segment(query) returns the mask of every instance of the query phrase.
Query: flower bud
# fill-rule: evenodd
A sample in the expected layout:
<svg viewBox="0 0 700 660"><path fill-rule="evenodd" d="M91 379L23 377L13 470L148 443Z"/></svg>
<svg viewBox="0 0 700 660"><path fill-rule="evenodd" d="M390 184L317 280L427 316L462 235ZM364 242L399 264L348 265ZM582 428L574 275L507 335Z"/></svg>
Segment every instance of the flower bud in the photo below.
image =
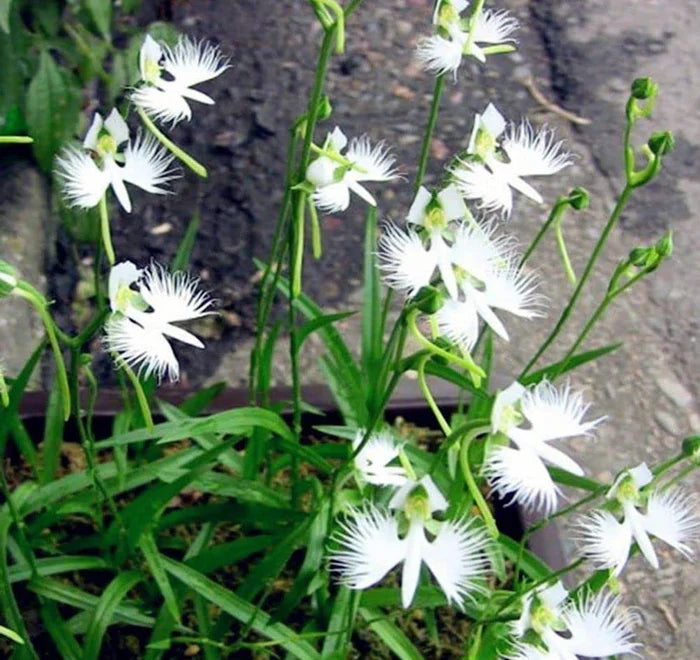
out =
<svg viewBox="0 0 700 660"><path fill-rule="evenodd" d="M569 205L576 210L582 210L588 207L590 202L590 197L588 191L581 187L576 187L569 193Z"/></svg>
<svg viewBox="0 0 700 660"><path fill-rule="evenodd" d="M650 77L642 77L634 80L631 86L631 94L635 99L644 100L655 97L658 91L658 86Z"/></svg>
<svg viewBox="0 0 700 660"><path fill-rule="evenodd" d="M432 286L423 286L411 301L412 305L419 309L422 313L429 314L433 314L439 310L443 304L443 297L439 290Z"/></svg>
<svg viewBox="0 0 700 660"><path fill-rule="evenodd" d="M669 130L664 132L655 132L650 138L648 142L648 146L652 153L658 156L665 156L673 150L675 146L675 140L672 133Z"/></svg>
<svg viewBox="0 0 700 660"><path fill-rule="evenodd" d="M629 256L629 260L634 266L639 267L644 267L647 263L650 251L649 248L643 248L635 248L630 252Z"/></svg>
<svg viewBox="0 0 700 660"><path fill-rule="evenodd" d="M673 246L672 231L669 232L657 242L655 247L656 251L661 258L665 258L671 255L673 250Z"/></svg>
<svg viewBox="0 0 700 660"><path fill-rule="evenodd" d="M323 95L319 101L318 106L318 120L321 121L328 119L332 113L332 106L329 98L327 95Z"/></svg>
<svg viewBox="0 0 700 660"><path fill-rule="evenodd" d="M684 438L682 442L682 451L684 455L696 463L700 463L700 436L695 435Z"/></svg>

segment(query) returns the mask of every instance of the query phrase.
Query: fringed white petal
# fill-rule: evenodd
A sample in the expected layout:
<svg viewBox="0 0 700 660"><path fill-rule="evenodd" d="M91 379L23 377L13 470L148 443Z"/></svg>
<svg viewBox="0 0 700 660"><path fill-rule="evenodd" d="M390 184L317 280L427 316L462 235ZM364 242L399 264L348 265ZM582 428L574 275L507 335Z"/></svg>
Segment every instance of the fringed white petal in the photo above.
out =
<svg viewBox="0 0 700 660"><path fill-rule="evenodd" d="M161 266L152 262L142 273L139 290L142 297L150 305L158 319L162 323L170 323L198 318L211 313L211 299L208 293L199 289L199 280L182 271L171 273Z"/></svg>
<svg viewBox="0 0 700 660"><path fill-rule="evenodd" d="M551 514L556 507L559 490L549 474L543 462L535 452L529 449L516 449L509 447L494 447L486 458L483 469L483 473L486 477L494 491L502 498L511 498L509 503L517 502L527 508L541 510L547 515Z"/></svg>
<svg viewBox="0 0 700 660"><path fill-rule="evenodd" d="M395 179L400 176L395 166L396 159L390 152L387 146L382 141L373 147L368 137L362 136L351 141L348 149L344 156L353 164L353 169L348 172L346 176L350 176L355 181L373 181L380 182Z"/></svg>
<svg viewBox="0 0 700 660"><path fill-rule="evenodd" d="M387 286L403 292L410 297L415 296L422 287L428 285L437 265L435 255L426 250L419 235L414 231L400 229L392 224L388 224L383 227L378 243L378 255L383 278Z"/></svg>
<svg viewBox="0 0 700 660"><path fill-rule="evenodd" d="M457 165L450 170L455 179L457 187L466 199L477 200L479 208L489 212L500 212L505 216L510 215L513 203L511 190L507 181L491 172L481 162L460 160Z"/></svg>
<svg viewBox="0 0 700 660"><path fill-rule="evenodd" d="M634 652L641 645L633 641L633 628L639 621L639 617L631 610L621 607L621 596L603 590L595 594L591 592L586 593L579 602L571 601L562 613L562 618L566 625L570 636L566 640L566 645L575 655L595 657L603 657Z"/></svg>
<svg viewBox="0 0 700 660"><path fill-rule="evenodd" d="M372 434L365 445L355 457L355 464L362 474L363 478L369 483L381 486L401 486L406 483L408 478L403 467L399 466L392 466L388 464L398 457L400 448L390 431L384 430ZM353 449L357 449L365 435L365 429L359 429L353 441Z"/></svg>
<svg viewBox="0 0 700 660"><path fill-rule="evenodd" d="M644 525L648 533L660 539L680 552L688 559L693 559L693 550L689 544L696 540L700 533L700 520L694 510L696 503L695 498L686 494L681 489L673 489L663 492L655 491L650 494L647 504L646 512L643 516L644 520Z"/></svg>
<svg viewBox="0 0 700 660"><path fill-rule="evenodd" d="M135 266L131 261L126 261L114 265L110 270L108 284L108 289L111 309L114 311L124 311L119 308L117 297L119 290L123 287L130 287L139 280L143 271Z"/></svg>
<svg viewBox="0 0 700 660"><path fill-rule="evenodd" d="M564 142L555 140L553 131L545 127L536 132L528 121L523 121L519 125L512 127L502 142L502 147L509 159L509 171L518 176L545 175L554 174L572 163L571 155L563 149Z"/></svg>
<svg viewBox="0 0 700 660"><path fill-rule="evenodd" d="M170 153L161 147L153 136L140 134L136 139L128 144L124 153L124 165L120 169L122 179L148 192L158 194L166 194L170 191L160 187L178 176L178 171L171 167L174 159Z"/></svg>
<svg viewBox="0 0 700 660"><path fill-rule="evenodd" d="M353 517L339 524L340 529L334 538L341 548L332 552L330 559L331 570L337 573L342 582L353 589L364 589L378 582L393 568L404 559L406 550L405 543L398 537L398 523L392 515L370 506L364 510L357 510L352 512Z"/></svg>
<svg viewBox="0 0 700 660"><path fill-rule="evenodd" d="M495 398L491 415L492 432L506 432L513 425L513 421L508 417L504 419L504 412L508 409L514 406L519 402L526 390L526 388L515 380L513 383L503 390L498 392Z"/></svg>
<svg viewBox="0 0 700 660"><path fill-rule="evenodd" d="M218 45L203 41L197 41L185 36L181 36L174 48L164 47L164 53L163 68L172 75L176 84L180 87L186 88L214 78L218 76L230 67L229 60L222 54Z"/></svg>
<svg viewBox="0 0 700 660"><path fill-rule="evenodd" d="M71 146L62 150L56 160L56 174L60 181L63 194L68 204L86 209L95 207L103 196L110 183L110 177L108 173L100 169L87 153Z"/></svg>
<svg viewBox="0 0 700 660"><path fill-rule="evenodd" d="M472 350L477 340L479 331L478 315L473 300L459 301L451 299L447 299L436 313L436 318L441 336L446 338L468 352Z"/></svg>
<svg viewBox="0 0 700 660"><path fill-rule="evenodd" d="M518 316L530 319L545 316L546 298L537 292L539 283L537 275L533 272L527 272L519 269L514 260L509 260L500 268L495 268L491 277L487 280L484 294L487 305L499 308Z"/></svg>
<svg viewBox="0 0 700 660"><path fill-rule="evenodd" d="M518 20L505 10L493 10L485 9L480 15L475 27L474 36L474 41L478 43L495 44L499 44L513 40L510 36L519 26Z"/></svg>
<svg viewBox="0 0 700 660"><path fill-rule="evenodd" d="M425 542L423 550L423 558L450 603L454 603L461 606L465 598L473 598L473 593L485 591L481 582L488 572L489 564L485 552L490 542L490 538L485 528L474 518L445 522L432 542Z"/></svg>
<svg viewBox="0 0 700 660"><path fill-rule="evenodd" d="M134 90L131 94L131 100L155 120L163 122L169 122L173 125L182 120L190 120L192 115L191 108L183 96L173 89L167 91L154 86L143 85Z"/></svg>
<svg viewBox="0 0 700 660"><path fill-rule="evenodd" d="M631 528L623 522L619 522L612 513L602 510L596 510L578 520L574 527L574 533L580 552L594 563L597 569L612 569L615 576L620 575L628 559L632 540Z"/></svg>
<svg viewBox="0 0 700 660"><path fill-rule="evenodd" d="M517 242L514 237L498 232L496 224L492 221L479 225L472 223L460 223L455 230L452 252L453 261L465 271L485 283L491 278L500 274L514 259Z"/></svg>
<svg viewBox="0 0 700 660"><path fill-rule="evenodd" d="M507 655L502 656L503 660L561 660L558 658L552 656L549 652L529 644L518 643L509 651Z"/></svg>
<svg viewBox="0 0 700 660"><path fill-rule="evenodd" d="M314 204L319 210L330 213L344 211L349 207L350 201L350 190L346 182L342 181L316 188L312 194L312 200Z"/></svg>
<svg viewBox="0 0 700 660"><path fill-rule="evenodd" d="M591 405L584 402L582 394L572 390L569 384L559 389L547 381L543 380L523 395L521 403L521 411L531 425L533 434L537 435L542 441L584 435L592 435L593 430L605 417L583 422L583 418Z"/></svg>
<svg viewBox="0 0 700 660"><path fill-rule="evenodd" d="M463 46L466 41L467 35L465 34L463 40L447 39L438 35L424 38L419 41L416 53L416 59L424 70L439 75L452 72L455 76L461 62Z"/></svg>
<svg viewBox="0 0 700 660"><path fill-rule="evenodd" d="M119 316L109 321L106 325L105 345L108 351L118 353L125 363L146 379L153 375L160 381L167 374L171 382L177 381L179 377L179 364L167 339L157 329L145 328L125 317Z"/></svg>

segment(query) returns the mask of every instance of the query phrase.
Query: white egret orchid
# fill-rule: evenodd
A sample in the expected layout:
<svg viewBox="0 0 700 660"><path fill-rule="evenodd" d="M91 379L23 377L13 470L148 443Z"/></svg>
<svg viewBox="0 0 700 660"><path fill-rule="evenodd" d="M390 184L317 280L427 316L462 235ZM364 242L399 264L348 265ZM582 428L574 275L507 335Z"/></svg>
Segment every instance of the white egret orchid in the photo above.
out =
<svg viewBox="0 0 700 660"><path fill-rule="evenodd" d="M509 438L517 447L497 445L490 448L485 459L483 471L493 489L502 497L509 496L515 501L527 507L543 509L546 514L551 514L556 507L559 490L549 473L545 464L550 464L577 475L584 475L582 468L564 452L552 446L550 441L578 436L589 436L604 417L587 421L582 420L591 405L584 403L582 393L572 391L569 384L558 390L548 381L544 380L528 390L516 382L496 396L491 419L493 433L500 432ZM521 425L525 421L529 422L529 428Z"/></svg>
<svg viewBox="0 0 700 660"><path fill-rule="evenodd" d="M173 48L160 44L148 34L141 47L139 58L139 67L142 84L131 93L131 100L149 115L160 121L169 121L174 125L183 119L190 120L193 113L187 99L212 106L215 102L211 97L193 88L193 86L212 79L218 76L230 67L228 59L223 56L218 46L204 41L198 42L182 35Z"/></svg>
<svg viewBox="0 0 700 660"><path fill-rule="evenodd" d="M602 658L624 653L633 653L640 645L633 641L632 629L639 622L636 614L620 605L621 597L602 590L595 594L589 591L579 598L571 600L562 584L558 583L528 592L523 599L523 609L520 619L511 625L511 631L516 641L514 650L504 657L508 660L577 660L578 656ZM523 641L523 637L527 631L534 631L542 642L543 646Z"/></svg>
<svg viewBox="0 0 700 660"><path fill-rule="evenodd" d="M491 540L488 534L474 518L439 523L431 518L434 511L447 509L447 501L427 475L418 482L408 482L396 492L390 503L390 508L400 508L402 512L401 521L397 516L369 505L363 509L351 511L351 520L340 524L340 530L335 539L340 547L331 554L331 568L338 573L342 582L354 589L365 589L378 582L398 564L402 562L401 595L403 607L409 607L413 600L420 576L421 563L426 564L449 601L459 605L475 591L483 589L480 583L489 566L484 552ZM426 535L426 530L431 531L432 541Z"/></svg>
<svg viewBox="0 0 700 660"><path fill-rule="evenodd" d="M153 263L145 269L138 269L131 261L116 264L110 271L109 284L109 293L112 315L106 325L106 346L108 350L118 353L124 362L147 377L153 374L160 380L167 374L172 382L179 378L179 365L167 337L173 338L198 348L204 348L204 344L193 334L172 324L198 318L210 313L211 301L207 293L198 290L198 280L183 272L168 273L163 267Z"/></svg>
<svg viewBox="0 0 700 660"><path fill-rule="evenodd" d="M481 62L485 62L487 54L513 51L511 34L518 28L518 21L506 10L482 10L475 20L473 35L470 36L469 27L470 18L461 18L460 14L469 4L461 0L443 0L437 4L433 22L439 27L436 35L419 40L416 57L425 70L438 74L452 72L455 76L464 55L471 55Z"/></svg>
<svg viewBox="0 0 700 660"><path fill-rule="evenodd" d="M653 568L658 569L660 564L649 536L656 537L674 548L687 558L692 559L693 551L690 545L700 535L700 520L695 511L695 500L678 489L644 492L639 490L653 481L653 475L645 463L638 466L624 472L616 481L607 495L608 499L616 501L622 509L622 521L609 510L596 510L580 519L576 526L580 548L584 555L588 556L598 568L611 568L615 576L620 575L628 559L632 543L636 541L640 551Z"/></svg>
<svg viewBox="0 0 700 660"><path fill-rule="evenodd" d="M361 182L382 182L392 180L400 176L394 167L395 159L382 142L372 147L369 139L365 136L351 140L349 144L346 136L338 126L328 135L318 157L309 164L306 173L306 181L313 186L312 201L319 210L332 213L346 210L350 203L350 191L352 191L372 206L376 206L376 200Z"/></svg>
<svg viewBox="0 0 700 660"><path fill-rule="evenodd" d="M459 189L466 199L479 200L482 208L492 211L500 210L506 217L511 213L513 201L511 187L538 203L543 203L543 196L521 177L552 175L572 163L569 153L563 151L563 142L554 140L553 132L545 127L536 132L526 120L506 131L506 120L493 104L489 104L483 114L477 113L466 157L459 160L449 169Z"/></svg>
<svg viewBox="0 0 700 660"><path fill-rule="evenodd" d="M436 263L443 281L451 297L457 297L457 285L452 262L452 258L449 247L444 238L452 221L470 217L469 212L456 186L451 184L439 191L431 194L424 186L420 187L410 208L406 219L408 223L425 228L429 236L431 257Z"/></svg>
<svg viewBox="0 0 700 660"><path fill-rule="evenodd" d="M82 208L96 207L110 185L123 209L130 213L132 206L125 184L129 183L151 193L160 194L169 193L162 186L177 176L177 172L171 167L173 159L166 151L160 148L153 137L139 134L134 142L130 138L126 122L114 108L105 120L97 112L84 139L82 149L72 146L66 147L58 156L56 162L56 173L61 182L64 195L70 205Z"/></svg>
<svg viewBox="0 0 700 660"><path fill-rule="evenodd" d="M398 458L401 450L400 445L388 429L371 433L367 441L354 458L354 462L364 481L371 484L381 486L403 486L408 480L408 476L404 467L400 465L390 465L391 462ZM357 450L366 434L365 429L358 429L353 442L353 450Z"/></svg>

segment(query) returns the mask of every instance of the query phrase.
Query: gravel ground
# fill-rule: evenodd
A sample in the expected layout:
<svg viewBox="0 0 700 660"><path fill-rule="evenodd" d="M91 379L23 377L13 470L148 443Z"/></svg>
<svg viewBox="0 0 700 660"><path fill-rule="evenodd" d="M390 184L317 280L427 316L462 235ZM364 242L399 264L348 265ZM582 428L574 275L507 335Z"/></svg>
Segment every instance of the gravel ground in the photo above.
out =
<svg viewBox="0 0 700 660"><path fill-rule="evenodd" d="M447 83L426 182L436 183L449 156L467 144L474 114L492 100L513 120L523 116L554 126L576 155L576 163L561 176L537 184L548 203L577 184L591 191L591 209L567 220L565 231L575 269L579 270L620 189L622 116L630 80L637 75L654 75L662 89L654 121L640 129L640 143L648 130L676 129L677 149L666 161L660 178L633 198L602 259L599 272L564 337L570 339L603 293L608 275L622 255L674 228L674 258L617 303L590 338L589 348L625 338L625 346L605 360L578 371L573 384L585 387L597 411L610 417L594 442L573 442L574 451L595 477L608 479L620 468L674 453L685 434L700 431L696 375L699 371L697 282L700 230L690 212L700 201L697 164L700 116L690 110L698 105L697 41L700 19L694 0L609 2L598 0L509 0L498 4L512 10L522 23L517 54L490 59L488 69L472 62L461 68L456 83ZM169 260L195 208L201 212L202 227L191 265L218 297L223 313L216 324L200 328L209 338L207 352L182 352L185 383L223 378L236 385L245 381L256 293L252 255L264 258L269 247L281 186L288 124L303 108L313 75L314 55L320 36L305 2L262 0L209 0L176 6L174 18L186 32L218 40L232 57L233 70L207 86L218 105L198 109L194 123L178 127L173 137L209 166L211 177L203 183L188 175L177 186L178 197L163 200L135 194L135 214L114 216L115 247L121 258ZM412 57L417 39L429 30L430 4L424 0L367 0L349 22L347 52L333 59L327 89L334 106L333 120L351 136L363 133L391 144L409 181L413 176L433 81L416 67ZM661 552L662 569L653 573L637 558L630 565L622 585L629 603L639 606L644 621L639 632L646 658L691 660L700 656L700 579L693 565ZM355 203L347 214L323 218L324 256L320 262L307 261L305 290L333 310L358 307L363 214L361 205ZM537 266L552 304L549 318L535 324L511 323L511 345L499 344L498 372L511 379L557 317L569 287L561 271L551 238L537 253ZM508 227L527 244L548 210L519 198ZM411 200L408 184L378 187L382 217L402 219ZM523 84L530 76L545 96L593 122L577 127L542 108ZM68 287L77 272L68 260L58 260L50 270L49 287ZM304 373L310 381L319 378L314 366L320 347L311 339L304 357ZM358 340L357 322L351 318L339 325L352 342ZM288 379L285 357L280 356L274 374L280 383Z"/></svg>

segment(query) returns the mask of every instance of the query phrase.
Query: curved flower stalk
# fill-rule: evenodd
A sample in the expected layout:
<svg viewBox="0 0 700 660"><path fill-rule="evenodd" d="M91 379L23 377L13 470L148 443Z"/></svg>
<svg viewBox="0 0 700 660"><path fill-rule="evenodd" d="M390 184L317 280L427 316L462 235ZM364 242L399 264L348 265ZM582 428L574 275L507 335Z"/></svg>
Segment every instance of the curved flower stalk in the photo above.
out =
<svg viewBox="0 0 700 660"><path fill-rule="evenodd" d="M471 351L478 336L480 317L501 337L508 341L508 333L493 309L501 309L525 318L542 317L544 299L536 293L537 283L535 275L521 271L513 239L504 235L496 235L495 224L482 225L462 223L454 231L452 245L448 248L436 231L430 234L432 247L427 249L418 233L412 230L404 231L389 225L378 241L380 264L386 284L413 297L423 287L429 285L436 269L440 269L441 279L447 288L449 297L435 315L440 334L457 344L466 352Z"/></svg>
<svg viewBox="0 0 700 660"><path fill-rule="evenodd" d="M97 112L82 144L82 149L71 146L64 148L56 159L56 173L61 182L64 196L70 205L82 208L93 208L101 201L107 189L111 186L119 202L127 213L133 208L125 184L129 183L153 194L165 194L169 191L161 187L177 176L177 172L171 166L174 158L159 147L153 137L139 134L135 140L130 139L128 126L117 110L113 109L105 120Z"/></svg>
<svg viewBox="0 0 700 660"><path fill-rule="evenodd" d="M432 519L432 513L447 508L447 502L429 477L425 476L418 482L408 482L396 492L389 505L391 509L401 508L401 514L397 516L371 505L350 511L351 520L341 523L335 539L339 547L331 555L331 569L339 575L341 581L352 589L365 589L378 582L397 565L402 563L401 593L403 607L408 608L413 600L419 579L421 563L425 563L450 602L460 605L476 591L484 590L481 582L489 568L485 553L490 541L485 529L473 518L439 523ZM432 533L432 541L425 535L428 530Z"/></svg>
<svg viewBox="0 0 700 660"><path fill-rule="evenodd" d="M370 435L366 443L354 458L355 465L363 480L368 483L379 486L389 486L400 487L407 483L409 477L404 467L400 465L390 465L390 463L399 457L401 447L388 428ZM359 428L353 441L353 450L357 450L365 436L366 430Z"/></svg>
<svg viewBox="0 0 700 660"><path fill-rule="evenodd" d="M563 150L563 141L555 141L553 131L545 127L536 132L526 120L506 130L506 120L493 104L489 104L483 114L477 113L466 157L457 159L457 163L449 168L460 191L466 199L478 200L481 208L490 211L501 211L504 216L509 216L512 209L512 188L538 203L542 203L543 199L539 192L522 178L529 176L543 176L555 174L572 162L569 153Z"/></svg>
<svg viewBox="0 0 700 660"><path fill-rule="evenodd" d="M361 182L385 182L401 177L394 165L396 160L382 142L372 147L368 138L364 136L351 140L349 144L346 136L337 125L328 135L322 148L315 148L321 154L309 164L306 173L306 180L312 187L311 198L314 204L319 210L332 213L346 210L350 203L350 190L356 194L372 206L376 206L376 200Z"/></svg>
<svg viewBox="0 0 700 660"><path fill-rule="evenodd" d="M638 615L620 605L621 597L602 590L596 594L589 591L577 599L569 599L565 588L559 583L529 592L523 597L523 609L520 619L511 625L511 632L515 640L514 650L503 658L507 660L577 660L578 656L602 658L624 653L633 653L641 645L633 641L632 629L638 622ZM541 644L524 641L527 632L536 634Z"/></svg>
<svg viewBox="0 0 700 660"><path fill-rule="evenodd" d="M105 342L108 350L116 352L126 364L138 371L145 377L155 375L159 381L167 374L171 382L179 379L179 364L167 338L173 338L198 348L204 348L204 344L193 334L172 324L177 322L195 319L210 314L211 300L208 294L198 290L198 280L183 272L168 273L163 267L153 263L145 269L139 269L130 261L117 264L110 270L109 293L112 316L107 322Z"/></svg>
<svg viewBox="0 0 700 660"><path fill-rule="evenodd" d="M512 34L518 27L518 21L506 10L482 10L474 19L463 18L459 15L467 8L469 3L462 0L443 0L437 3L433 21L437 28L437 34L420 40L417 49L416 58L425 70L440 75L450 72L455 76L464 56L471 56L484 63L488 54L503 53L514 50ZM470 24L473 20L473 29Z"/></svg>
<svg viewBox="0 0 700 660"><path fill-rule="evenodd" d="M180 37L175 46L171 48L154 40L151 36L147 35L140 50L139 65L141 84L131 93L131 100L150 116L159 121L171 122L173 126L183 119L190 120L193 113L187 100L213 105L214 101L211 97L193 88L194 86L217 77L230 67L228 59L224 57L218 46L208 42L196 41L185 36Z"/></svg>
<svg viewBox="0 0 700 660"><path fill-rule="evenodd" d="M483 472L493 489L502 497L509 496L515 501L526 507L542 509L546 515L552 514L556 507L559 489L549 474L546 464L550 464L578 475L584 475L583 469L565 453L549 444L553 440L592 435L592 431L605 418L583 421L590 404L584 403L581 393L572 391L569 384L559 390L545 380L528 390L516 382L496 396L491 419L493 433L502 433L514 443L516 447L495 445L490 448L484 462ZM530 424L527 428L521 425L526 421Z"/></svg>
<svg viewBox="0 0 700 660"><path fill-rule="evenodd" d="M688 559L692 559L693 551L690 545L700 534L700 518L696 515L694 498L677 489L665 491L652 490L648 493L640 490L652 481L653 476L646 464L642 464L624 472L617 480L607 495L608 499L616 503L621 511L621 521L612 511L596 510L580 519L576 525L579 544L583 554L591 559L597 568L612 568L614 577L620 575L628 559L632 543L636 542L642 554L653 568L658 569L660 564L649 536L653 536L670 545Z"/></svg>

